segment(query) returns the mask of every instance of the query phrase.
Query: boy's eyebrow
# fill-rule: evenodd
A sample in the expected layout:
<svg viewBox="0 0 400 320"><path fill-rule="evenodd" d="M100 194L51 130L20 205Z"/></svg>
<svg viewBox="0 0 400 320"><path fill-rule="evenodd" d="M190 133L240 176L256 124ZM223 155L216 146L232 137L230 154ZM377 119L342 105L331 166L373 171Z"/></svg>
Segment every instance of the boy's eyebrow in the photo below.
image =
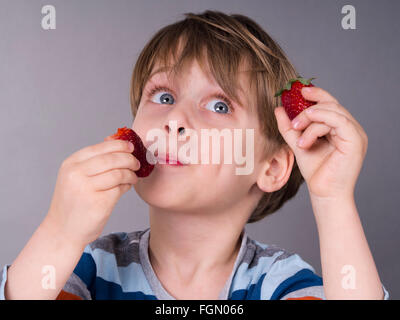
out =
<svg viewBox="0 0 400 320"><path fill-rule="evenodd" d="M165 67L161 67L153 71L148 78L147 82L148 81L150 81L156 74L163 73L167 73L168 70L172 69L172 67L164 66ZM241 95L242 93L244 97L245 92L241 87L240 84L238 90L239 90L241 94L238 95L238 97L239 101L234 101L238 106L239 107L245 110L246 109L245 106L244 107L241 97L243 96ZM222 92L224 92L222 89L221 87ZM233 100L235 99L229 98Z"/></svg>

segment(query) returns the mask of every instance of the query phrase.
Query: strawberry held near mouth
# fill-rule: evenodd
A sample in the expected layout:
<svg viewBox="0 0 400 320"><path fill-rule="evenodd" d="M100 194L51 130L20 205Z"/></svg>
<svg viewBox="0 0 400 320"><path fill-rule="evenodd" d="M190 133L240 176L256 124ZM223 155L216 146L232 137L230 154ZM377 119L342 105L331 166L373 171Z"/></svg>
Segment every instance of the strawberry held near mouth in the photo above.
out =
<svg viewBox="0 0 400 320"><path fill-rule="evenodd" d="M126 127L118 128L117 133L113 134L110 138L130 141L134 146L134 151L131 153L137 158L140 163L140 168L135 172L138 177L146 177L150 175L154 168L154 164L149 163L146 158L147 150L142 141L139 135L131 129Z"/></svg>
<svg viewBox="0 0 400 320"><path fill-rule="evenodd" d="M299 76L299 77L289 80L287 84L279 91L275 95L274 97L281 96L282 105L284 108L290 120L292 120L300 113L307 108L317 103L305 99L302 95L301 91L303 87L315 87L310 81L316 78L305 79Z"/></svg>

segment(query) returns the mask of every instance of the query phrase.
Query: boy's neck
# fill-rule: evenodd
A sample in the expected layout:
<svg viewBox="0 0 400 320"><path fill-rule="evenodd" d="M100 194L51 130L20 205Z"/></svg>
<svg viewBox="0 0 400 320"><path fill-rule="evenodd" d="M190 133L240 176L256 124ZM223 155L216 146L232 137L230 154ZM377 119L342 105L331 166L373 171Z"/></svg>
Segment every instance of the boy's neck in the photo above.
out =
<svg viewBox="0 0 400 320"><path fill-rule="evenodd" d="M243 213L236 215L231 211L230 214L225 214L206 215L170 212L166 210L161 210L158 208L150 207L150 223L149 256L154 269L167 269L183 279L189 279L204 273L222 269L233 264L239 252L241 241L241 234L244 228L245 223Z"/></svg>

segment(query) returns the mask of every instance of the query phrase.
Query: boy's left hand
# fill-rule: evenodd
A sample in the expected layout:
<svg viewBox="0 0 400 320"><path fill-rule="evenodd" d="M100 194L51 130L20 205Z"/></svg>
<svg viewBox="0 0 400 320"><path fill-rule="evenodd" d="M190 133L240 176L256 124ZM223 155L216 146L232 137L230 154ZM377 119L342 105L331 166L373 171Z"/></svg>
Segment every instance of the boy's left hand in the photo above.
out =
<svg viewBox="0 0 400 320"><path fill-rule="evenodd" d="M302 96L307 99L318 103L303 111L291 122L282 106L276 107L275 112L280 133L294 153L299 168L307 184L311 198L334 200L353 198L355 185L362 166L363 160L367 152L368 140L366 133L361 126L345 108L339 104L337 100L326 91L318 87L307 87L302 89ZM300 147L297 143L301 137L305 143ZM298 126L293 126L298 120ZM310 89L308 93L305 89Z"/></svg>

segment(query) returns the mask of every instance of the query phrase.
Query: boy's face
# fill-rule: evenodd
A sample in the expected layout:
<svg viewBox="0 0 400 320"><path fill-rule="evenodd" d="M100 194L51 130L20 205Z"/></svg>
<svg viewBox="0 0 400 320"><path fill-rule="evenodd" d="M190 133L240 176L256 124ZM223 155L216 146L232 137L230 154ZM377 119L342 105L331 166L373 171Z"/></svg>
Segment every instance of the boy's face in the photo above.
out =
<svg viewBox="0 0 400 320"><path fill-rule="evenodd" d="M231 100L232 108L222 98L216 98L215 94L220 93L225 94L214 79L203 72L196 60L187 68L182 73L169 79L167 73L156 73L145 85L136 116L132 127L141 137L146 147L154 144L155 140L147 140L147 134L155 129L163 133L166 140L166 152L171 153L168 140L173 134L179 160L179 148L190 140L188 136L183 142L178 140L177 129L181 127L192 130L198 136L198 164L189 164L181 166L157 163L151 175L144 179L140 179L134 187L142 199L152 206L173 211L180 211L197 210L202 213L225 210L248 196L250 191L256 182L261 165L261 152L262 140L257 115L251 112L248 105L239 105ZM229 149L233 159L229 165L224 156L224 139L222 134L218 136L220 159L217 164L212 163L213 143L212 139L208 138L210 148L201 150L201 129L214 129L221 133L223 129L231 131L232 145ZM238 153L243 157L251 158L249 152L254 153L251 174L241 175L237 174L237 168L246 166L235 161L235 148L241 148ZM239 73L239 79L242 91L238 93L242 102L247 103L249 90L244 73ZM254 130L254 139L246 142L246 132L249 128ZM240 140L234 137L234 129L241 129ZM151 90L155 87L163 87L151 96ZM209 158L208 165L201 160L201 156ZM171 126L171 121L175 121L176 126ZM250 142L251 146L245 146Z"/></svg>

